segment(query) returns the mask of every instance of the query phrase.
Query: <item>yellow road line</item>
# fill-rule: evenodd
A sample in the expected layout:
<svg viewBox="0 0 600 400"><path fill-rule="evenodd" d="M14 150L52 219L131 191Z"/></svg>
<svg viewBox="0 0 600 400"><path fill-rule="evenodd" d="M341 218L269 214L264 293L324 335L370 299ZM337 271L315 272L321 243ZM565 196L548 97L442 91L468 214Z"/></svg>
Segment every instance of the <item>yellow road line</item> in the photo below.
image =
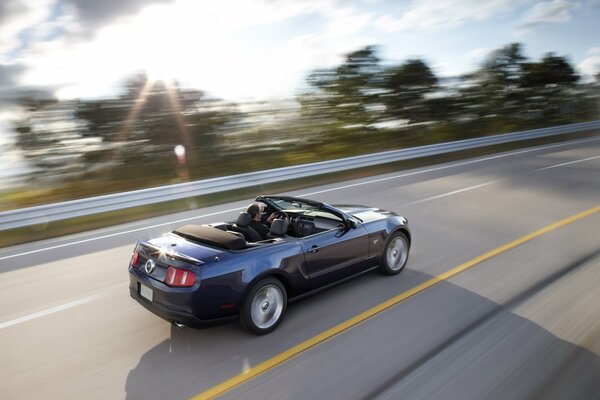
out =
<svg viewBox="0 0 600 400"><path fill-rule="evenodd" d="M527 242L567 225L592 215L600 211L600 204L594 207L554 223L481 255L453 268L446 272L430 279L355 316L303 342L209 389L195 396L190 400L200 400L213 399L226 393L246 382L272 369L305 351L379 314L385 310L431 287L506 251L510 250Z"/></svg>

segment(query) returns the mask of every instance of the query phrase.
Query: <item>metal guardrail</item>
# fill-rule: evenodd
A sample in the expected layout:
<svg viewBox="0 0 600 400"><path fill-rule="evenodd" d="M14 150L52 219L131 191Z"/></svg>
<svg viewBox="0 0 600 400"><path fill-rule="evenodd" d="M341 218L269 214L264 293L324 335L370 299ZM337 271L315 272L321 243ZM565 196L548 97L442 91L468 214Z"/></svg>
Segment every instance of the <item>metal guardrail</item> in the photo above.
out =
<svg viewBox="0 0 600 400"><path fill-rule="evenodd" d="M596 129L600 129L600 120L546 128L429 145L333 160L247 173L133 191L6 211L0 213L0 230L5 230L111 211L175 200L282 181L301 178L418 158L500 144Z"/></svg>

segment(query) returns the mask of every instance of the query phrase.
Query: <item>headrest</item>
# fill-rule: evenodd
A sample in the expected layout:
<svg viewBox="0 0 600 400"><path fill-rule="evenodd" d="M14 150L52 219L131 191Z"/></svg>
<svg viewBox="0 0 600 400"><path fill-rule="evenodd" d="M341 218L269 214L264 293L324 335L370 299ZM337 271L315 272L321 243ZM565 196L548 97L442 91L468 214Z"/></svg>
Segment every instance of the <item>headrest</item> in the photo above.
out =
<svg viewBox="0 0 600 400"><path fill-rule="evenodd" d="M276 236L282 236L286 234L287 232L288 224L288 220L286 219L274 219L271 224L271 225L269 233Z"/></svg>
<svg viewBox="0 0 600 400"><path fill-rule="evenodd" d="M241 212L238 217L237 220L236 225L240 227L247 227L250 223L252 219L249 213L245 212Z"/></svg>

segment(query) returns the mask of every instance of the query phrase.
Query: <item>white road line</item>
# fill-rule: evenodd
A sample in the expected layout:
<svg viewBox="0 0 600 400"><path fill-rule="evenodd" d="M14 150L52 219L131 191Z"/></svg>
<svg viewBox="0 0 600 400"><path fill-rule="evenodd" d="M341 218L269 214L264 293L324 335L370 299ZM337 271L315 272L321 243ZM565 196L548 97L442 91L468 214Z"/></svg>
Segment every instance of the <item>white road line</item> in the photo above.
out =
<svg viewBox="0 0 600 400"><path fill-rule="evenodd" d="M0 330L25 322L38 318L52 314L71 308L96 300L104 296L99 294L97 295L91 296L77 300L34 313L15 319L0 323Z"/></svg>
<svg viewBox="0 0 600 400"><path fill-rule="evenodd" d="M305 194L299 195L304 197L365 185L415 175L447 169L511 156L537 151L587 142L600 140L600 138L591 138L544 146L493 156L437 167L417 171L373 180L360 182ZM0 257L0 261L50 250L112 237L145 230L206 217L242 210L244 208L236 208L202 215L163 223L100 236L57 245L5 256Z"/></svg>
<svg viewBox="0 0 600 400"><path fill-rule="evenodd" d="M490 185L497 182L497 180L492 181L468 187L462 189L456 190L441 194L429 197L419 200L403 204L403 206L413 205L429 201L438 199L456 194L471 190Z"/></svg>
<svg viewBox="0 0 600 400"><path fill-rule="evenodd" d="M168 222L129 230L100 236L57 245L11 255L0 257L0 260L3 260L17 257L36 253L65 247L73 245L79 244L126 234L155 228L173 224L216 215L231 212L245 208L235 208L202 215Z"/></svg>
<svg viewBox="0 0 600 400"><path fill-rule="evenodd" d="M591 139L585 139L563 143L544 146L494 156L486 157L459 163L426 169L408 173L362 182L314 192L302 195L300 196L310 196L343 189L385 181L425 173L476 163L520 154L552 148L587 142L600 140L600 138L593 138Z"/></svg>
<svg viewBox="0 0 600 400"><path fill-rule="evenodd" d="M600 154L599 156L596 156L583 159L562 163L541 168L537 169L537 171L540 171L559 167L572 164L583 162L595 159L600 158Z"/></svg>

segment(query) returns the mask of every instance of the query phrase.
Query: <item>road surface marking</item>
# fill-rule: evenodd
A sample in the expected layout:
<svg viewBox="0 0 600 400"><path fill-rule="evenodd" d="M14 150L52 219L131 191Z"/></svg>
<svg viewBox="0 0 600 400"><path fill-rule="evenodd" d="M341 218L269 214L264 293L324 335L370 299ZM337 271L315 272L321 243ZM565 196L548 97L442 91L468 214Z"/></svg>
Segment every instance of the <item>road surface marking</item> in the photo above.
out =
<svg viewBox="0 0 600 400"><path fill-rule="evenodd" d="M483 158L431 168L373 180L360 182L305 194L301 195L306 197L318 194L360 186L390 180L452 168L491 160L526 153L587 142L600 140L600 138L593 138L589 139L575 140L569 142L543 146ZM14 254L0 257L0 261L41 252L62 248L70 246L94 241L155 228L221 214L242 210L244 208L235 208L182 219L128 230L75 241L24 252Z"/></svg>
<svg viewBox="0 0 600 400"><path fill-rule="evenodd" d="M415 295L427 289L485 261L534 239L572 223L600 212L600 204L589 209L549 225L472 259L424 282L361 313L309 339L219 384L195 396L190 400L198 400L213 399L227 393L241 385L271 370L304 352L373 317Z"/></svg>
<svg viewBox="0 0 600 400"><path fill-rule="evenodd" d="M537 169L537 171L545 170L559 167L572 164L583 162L595 159L600 158L600 154L599 156L596 156L577 160L568 162L566 162L542 168Z"/></svg>
<svg viewBox="0 0 600 400"><path fill-rule="evenodd" d="M474 160L436 167L398 175L367 181L360 182L334 188L309 193L301 196L309 196L339 190L375 183L381 182L424 173L433 172L450 168L481 162L516 155L541 150L558 147L562 147L573 144L577 144L585 142L600 140L600 138L593 138L591 139L585 139L550 145L532 148L532 149L523 150L482 158L478 158Z"/></svg>
<svg viewBox="0 0 600 400"><path fill-rule="evenodd" d="M77 300L64 304L47 309L18 318L4 322L0 323L0 330L25 322L38 318L52 314L90 302L98 299L104 296L99 294L97 295L91 296Z"/></svg>
<svg viewBox="0 0 600 400"><path fill-rule="evenodd" d="M429 197L419 200L403 204L402 206L407 206L438 199L456 194L486 186L490 185L497 182L497 180L492 181L456 190L433 196Z"/></svg>
<svg viewBox="0 0 600 400"><path fill-rule="evenodd" d="M1 257L0 260L3 260L17 257L36 253L65 247L73 245L79 244L126 234L169 225L184 222L195 219L203 218L225 213L241 210L245 208L238 208L225 210L207 214L182 219L159 224L124 231L90 238L48 247L15 254Z"/></svg>

